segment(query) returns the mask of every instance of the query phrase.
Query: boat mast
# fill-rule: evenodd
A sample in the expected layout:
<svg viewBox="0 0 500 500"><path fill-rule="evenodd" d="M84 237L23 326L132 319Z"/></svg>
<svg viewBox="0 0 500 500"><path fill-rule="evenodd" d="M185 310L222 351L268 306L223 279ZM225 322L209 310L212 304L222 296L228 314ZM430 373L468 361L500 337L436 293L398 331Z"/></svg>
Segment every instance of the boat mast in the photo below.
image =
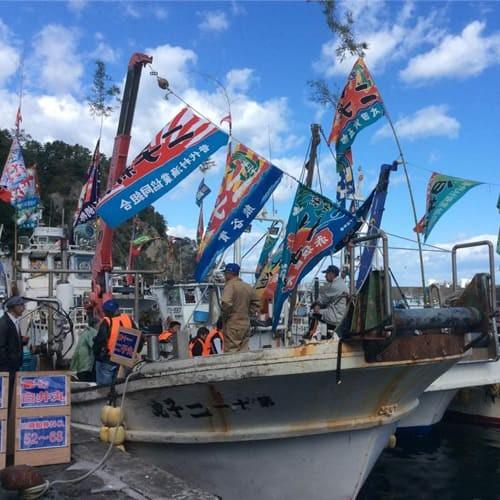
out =
<svg viewBox="0 0 500 500"><path fill-rule="evenodd" d="M311 146L308 159L305 165L307 172L305 184L308 188L312 187L314 172L317 156L317 149L320 143L320 124L311 124L311 136L312 134ZM297 287L292 292L289 299L289 303L288 322L285 337L285 346L288 345L288 340L287 333L291 331L293 320L293 313L296 305L297 297Z"/></svg>

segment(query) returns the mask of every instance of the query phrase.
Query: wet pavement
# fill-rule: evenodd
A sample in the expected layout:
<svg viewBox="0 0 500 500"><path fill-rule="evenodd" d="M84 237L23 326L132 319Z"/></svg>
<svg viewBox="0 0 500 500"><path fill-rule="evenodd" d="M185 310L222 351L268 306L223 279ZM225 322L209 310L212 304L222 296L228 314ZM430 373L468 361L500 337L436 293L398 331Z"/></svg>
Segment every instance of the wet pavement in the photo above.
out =
<svg viewBox="0 0 500 500"><path fill-rule="evenodd" d="M168 499L183 500L216 500L218 497L190 486L183 480L128 453L115 448L104 465L95 473L79 483L63 484L54 485L42 498L46 499L59 500L76 498L98 500L131 499L142 500ZM70 464L65 464L37 467L45 479L51 481L57 479L70 479L81 475L97 465L107 451L108 444L102 442L94 435L88 432L80 430L72 430L72 460ZM5 491L0 485L0 498L5 500L18 499L18 493Z"/></svg>

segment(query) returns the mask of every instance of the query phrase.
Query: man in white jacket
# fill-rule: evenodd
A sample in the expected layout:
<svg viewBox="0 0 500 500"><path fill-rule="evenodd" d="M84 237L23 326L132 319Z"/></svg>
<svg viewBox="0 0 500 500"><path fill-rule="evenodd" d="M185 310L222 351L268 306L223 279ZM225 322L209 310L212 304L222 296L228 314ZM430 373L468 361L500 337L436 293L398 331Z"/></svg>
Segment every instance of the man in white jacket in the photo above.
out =
<svg viewBox="0 0 500 500"><path fill-rule="evenodd" d="M313 311L315 315L321 314L320 321L327 324L327 331L326 338L331 338L336 328L341 321L346 311L348 292L347 286L341 277L339 276L340 272L338 267L334 265L330 265L324 272L327 283L321 287L317 302L314 304Z"/></svg>

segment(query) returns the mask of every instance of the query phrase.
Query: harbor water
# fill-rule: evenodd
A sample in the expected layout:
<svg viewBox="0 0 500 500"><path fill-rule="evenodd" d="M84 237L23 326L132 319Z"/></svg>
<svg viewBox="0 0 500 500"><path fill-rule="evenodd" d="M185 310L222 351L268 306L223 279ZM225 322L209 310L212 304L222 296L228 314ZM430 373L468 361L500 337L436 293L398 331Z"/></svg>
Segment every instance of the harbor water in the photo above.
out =
<svg viewBox="0 0 500 500"><path fill-rule="evenodd" d="M422 500L426 499L455 500L500 500L500 427L458 424L445 421L437 426L429 433L422 435L406 433L398 437L398 444L394 449L386 450L379 459L359 495L357 500Z"/></svg>

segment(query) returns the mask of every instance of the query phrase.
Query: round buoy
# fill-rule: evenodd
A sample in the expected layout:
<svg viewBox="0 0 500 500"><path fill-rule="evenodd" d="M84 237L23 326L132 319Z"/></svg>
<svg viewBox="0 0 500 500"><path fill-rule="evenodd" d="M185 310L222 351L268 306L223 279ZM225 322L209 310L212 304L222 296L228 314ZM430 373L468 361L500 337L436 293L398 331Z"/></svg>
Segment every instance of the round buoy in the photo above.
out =
<svg viewBox="0 0 500 500"><path fill-rule="evenodd" d="M110 427L109 430L109 442L111 442L116 445L120 445L124 443L125 439L125 430L123 426L119 426L117 427Z"/></svg>

